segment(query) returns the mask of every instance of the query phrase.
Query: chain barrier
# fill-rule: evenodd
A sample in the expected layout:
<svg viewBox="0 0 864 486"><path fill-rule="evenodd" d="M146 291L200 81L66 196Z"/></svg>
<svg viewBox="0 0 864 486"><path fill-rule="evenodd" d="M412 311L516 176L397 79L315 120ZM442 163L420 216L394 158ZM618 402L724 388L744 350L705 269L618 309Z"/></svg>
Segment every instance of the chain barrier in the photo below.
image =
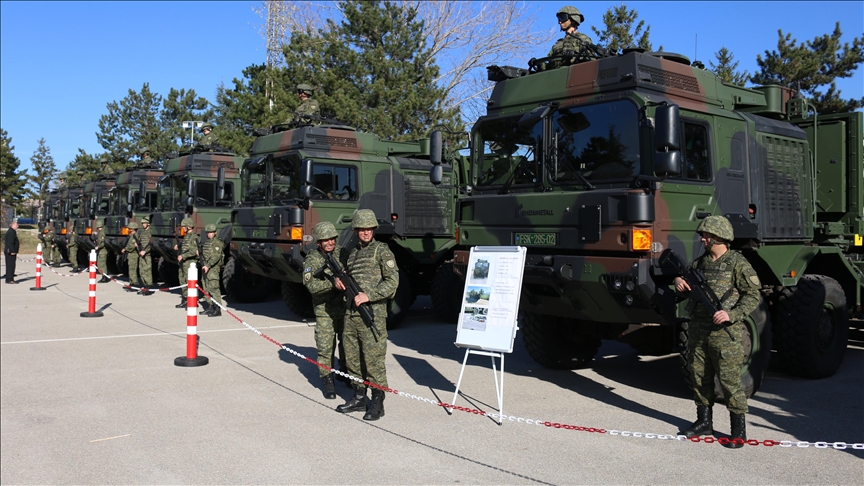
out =
<svg viewBox="0 0 864 486"><path fill-rule="evenodd" d="M185 288L189 284L184 284L173 287L150 288L142 287L137 287L127 283L120 281L113 277L103 272L97 265L96 269L100 275L121 286L125 289L139 291L144 290L153 291L168 292L174 290Z"/></svg>
<svg viewBox="0 0 864 486"><path fill-rule="evenodd" d="M226 307L216 301L199 284L198 288L209 300L211 305L216 305L225 313L261 337L303 360L360 384L423 403L480 416L487 416L500 421L505 420L516 423L582 432L594 433L631 438L685 441L708 444L717 443L724 445L731 443L754 446L772 446L806 448L812 446L818 449L831 448L841 450L849 448L864 451L864 443L827 442L779 441L768 439L762 441L751 439L746 441L739 438L732 439L725 437L716 438L711 436L687 438L683 435L679 435L612 430L596 427L589 427L516 416L496 414L473 408L457 406L420 396L377 385L336 369L324 365L286 346L255 328L233 313Z"/></svg>
<svg viewBox="0 0 864 486"><path fill-rule="evenodd" d="M85 271L77 272L79 273L65 274L61 273L53 269L52 266L46 263L43 263L42 266L49 269L50 271L59 276L64 277L75 277L82 274L82 273L86 273Z"/></svg>
<svg viewBox="0 0 864 486"><path fill-rule="evenodd" d="M16 259L19 261L26 263L32 262L36 260L36 257L26 260L22 259L21 257L16 255Z"/></svg>

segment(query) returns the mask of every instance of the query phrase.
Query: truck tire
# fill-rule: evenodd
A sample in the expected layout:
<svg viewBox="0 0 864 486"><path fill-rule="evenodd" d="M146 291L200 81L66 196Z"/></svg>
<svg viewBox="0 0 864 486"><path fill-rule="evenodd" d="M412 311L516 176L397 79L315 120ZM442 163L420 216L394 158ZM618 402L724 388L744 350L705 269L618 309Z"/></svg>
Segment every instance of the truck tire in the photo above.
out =
<svg viewBox="0 0 864 486"><path fill-rule="evenodd" d="M164 258L162 258L159 263L158 270L161 282L162 281L166 287L175 287L179 285L179 270L178 266L172 264Z"/></svg>
<svg viewBox="0 0 864 486"><path fill-rule="evenodd" d="M444 321L448 323L457 323L461 309L461 300L464 283L454 271L452 262L446 262L438 267L434 276L431 289L431 299L433 308L438 316Z"/></svg>
<svg viewBox="0 0 864 486"><path fill-rule="evenodd" d="M546 316L528 312L524 316L519 327L523 330L523 341L530 356L537 362L543 366L554 369L571 370L585 367L589 364L599 349L601 342L600 338L585 336L577 337L572 331L578 324L577 320L551 316Z"/></svg>
<svg viewBox="0 0 864 486"><path fill-rule="evenodd" d="M299 317L304 318L314 318L314 312L311 295L303 284L287 281L281 281L281 292L282 298L289 310Z"/></svg>
<svg viewBox="0 0 864 486"><path fill-rule="evenodd" d="M221 284L228 298L240 303L256 303L265 301L270 295L272 283L270 279L254 274L245 269L242 264L238 264L236 258L229 258L222 270Z"/></svg>
<svg viewBox="0 0 864 486"><path fill-rule="evenodd" d="M849 320L846 297L841 286L835 279L821 275L803 275L797 286L784 288L778 295L773 312L773 326L776 357L781 368L792 374L810 378L823 378L831 376L839 369L845 355L849 332Z"/></svg>
<svg viewBox="0 0 864 486"><path fill-rule="evenodd" d="M386 329L391 330L397 328L404 319L417 297L413 293L407 273L399 270L399 284L394 298L388 301L388 313L386 323Z"/></svg>
<svg viewBox="0 0 864 486"><path fill-rule="evenodd" d="M764 299L760 299L760 303L754 311L744 322L745 327L742 337L742 344L746 358L741 373L742 387L746 396L751 397L757 392L761 385L770 360L772 335L768 307ZM687 364L689 349L687 344L689 324L685 322L681 325L679 339L681 346L680 354L682 370L687 386L692 389L693 383ZM715 376L715 394L719 400L724 398L719 380Z"/></svg>

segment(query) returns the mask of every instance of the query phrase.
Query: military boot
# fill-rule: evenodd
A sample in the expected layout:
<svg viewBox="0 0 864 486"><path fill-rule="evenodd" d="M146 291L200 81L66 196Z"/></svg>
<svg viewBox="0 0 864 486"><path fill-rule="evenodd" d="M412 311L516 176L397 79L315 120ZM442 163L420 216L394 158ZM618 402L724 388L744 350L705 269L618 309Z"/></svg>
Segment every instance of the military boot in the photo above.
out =
<svg viewBox="0 0 864 486"><path fill-rule="evenodd" d="M181 297L181 301L179 304L175 305L175 308L183 308L187 307L187 298L183 297Z"/></svg>
<svg viewBox="0 0 864 486"><path fill-rule="evenodd" d="M98 283L105 283L110 281L110 280L107 276L103 275L101 279L100 279Z"/></svg>
<svg viewBox="0 0 864 486"><path fill-rule="evenodd" d="M335 399L336 397L334 380L333 373L329 373L323 377L323 394L326 399Z"/></svg>
<svg viewBox="0 0 864 486"><path fill-rule="evenodd" d="M743 447L745 441L747 440L746 435L746 425L745 414L737 414L733 412L730 412L731 433L729 438L730 442L723 445L726 447L736 449ZM732 442L736 439L740 439L742 442L738 443Z"/></svg>
<svg viewBox="0 0 864 486"><path fill-rule="evenodd" d="M353 397L345 403L336 407L336 411L343 413L362 411L366 410L366 388L361 385L353 385L354 391Z"/></svg>
<svg viewBox="0 0 864 486"><path fill-rule="evenodd" d="M372 390L372 396L369 407L366 413L363 417L363 420L373 421L377 420L385 415L384 410L383 403L385 396L384 391L376 388Z"/></svg>
<svg viewBox="0 0 864 486"><path fill-rule="evenodd" d="M217 317L221 316L221 310L218 306L212 305L211 305L206 315L210 317Z"/></svg>
<svg viewBox="0 0 864 486"><path fill-rule="evenodd" d="M688 438L704 435L713 435L713 414L711 406L699 405L697 407L697 420L687 429L681 433Z"/></svg>

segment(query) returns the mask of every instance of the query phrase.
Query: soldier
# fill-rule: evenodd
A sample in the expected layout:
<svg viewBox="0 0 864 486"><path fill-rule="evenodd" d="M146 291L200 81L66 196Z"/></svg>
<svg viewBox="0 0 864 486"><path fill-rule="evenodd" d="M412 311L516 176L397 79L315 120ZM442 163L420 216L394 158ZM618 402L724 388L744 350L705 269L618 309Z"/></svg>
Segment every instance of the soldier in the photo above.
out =
<svg viewBox="0 0 864 486"><path fill-rule="evenodd" d="M67 245L68 259L72 268L70 272L75 273L83 271L83 268L79 268L78 261L78 246L74 223L69 223L69 230L67 234Z"/></svg>
<svg viewBox="0 0 864 486"><path fill-rule="evenodd" d="M148 147L144 145L139 151L139 155L141 159L139 163L142 165L146 165L150 164L154 161L150 156L150 152Z"/></svg>
<svg viewBox="0 0 864 486"><path fill-rule="evenodd" d="M584 21L584 17L577 8L570 6L564 6L555 14L560 28L565 34L563 38L558 40L553 46L548 55L549 56L571 55L576 56L571 59L571 63L575 61L578 57L588 55L586 47L592 43L590 38L586 35L577 31L578 26Z"/></svg>
<svg viewBox="0 0 864 486"><path fill-rule="evenodd" d="M303 83L296 86L297 97L301 100L301 104L295 109L295 114L291 121L299 121L305 118L308 120L311 117L318 117L320 114L320 107L318 101L311 97L313 96L315 88L308 84Z"/></svg>
<svg viewBox="0 0 864 486"><path fill-rule="evenodd" d="M179 281L182 286L188 281L188 270L192 263L197 263L199 256L198 248L200 237L194 230L194 222L191 217L186 217L181 221L181 225L186 231L184 238L179 249L175 246L175 248L178 252L177 258L179 266ZM188 291L188 287L182 287L182 298L180 303L174 307L178 308L183 308L187 306Z"/></svg>
<svg viewBox="0 0 864 486"><path fill-rule="evenodd" d="M713 313L699 302L694 309L689 326L688 347L688 369L691 375L697 411L697 420L683 432L688 438L713 433L712 407L715 401L714 380L718 376L730 415L731 428L730 439L739 438L746 441L745 415L748 409L740 373L746 357L742 345L744 328L743 321L758 307L761 286L758 276L746 258L737 251L728 249L734 237L733 227L724 216L709 216L702 221L697 229L706 252L692 263L692 267L703 269L710 289L721 299L723 310ZM681 276L674 279L675 290L682 293L691 290L688 284ZM738 448L743 445L730 442L727 447ZM725 322L728 326L729 334L722 330Z"/></svg>
<svg viewBox="0 0 864 486"><path fill-rule="evenodd" d="M142 229L136 233L138 249L138 268L142 289L137 293L145 296L154 293L149 289L153 286L152 271L151 244L152 234L150 228L150 221L149 217L143 217L141 223Z"/></svg>
<svg viewBox="0 0 864 486"><path fill-rule="evenodd" d="M363 291L350 302L346 315L343 334L347 369L349 373L381 387L387 387L385 363L387 340L386 318L387 314L387 301L395 295L399 280L395 257L386 244L373 239L374 231L378 226L374 211L367 209L362 209L355 212L352 222L352 227L359 240L358 245L351 250L346 262L345 269ZM365 386L353 383L354 396L344 404L337 407L337 411L344 413L364 410L366 406L366 391ZM383 401L385 397L383 389L373 388L371 400L363 420L377 420L384 415ZM357 307L365 302L371 305L378 337L376 338L360 317ZM334 285L340 290L345 290L344 284L337 279Z"/></svg>
<svg viewBox="0 0 864 486"><path fill-rule="evenodd" d="M136 234L139 227L138 223L134 222L130 222L127 227L129 232L125 248L121 252L126 254L128 271L129 285L126 289L127 292L132 292L136 291L131 287L140 287L139 278L138 263L139 263L137 239Z"/></svg>
<svg viewBox="0 0 864 486"><path fill-rule="evenodd" d="M43 231L43 241L45 244L45 249L47 253L45 260L49 266L55 267L59 267L60 263L61 255L56 245L55 240L56 233L54 227L55 223L51 219Z"/></svg>
<svg viewBox="0 0 864 486"><path fill-rule="evenodd" d="M223 261L225 244L221 239L216 236L217 229L215 224L207 224L205 230L208 239L203 243L201 259L202 271L201 279L204 290L211 296L206 298L209 305L206 315L213 317L221 316L221 308L213 303L214 300L220 304L224 304L221 297L220 280L220 274Z"/></svg>
<svg viewBox="0 0 864 486"><path fill-rule="evenodd" d="M346 309L344 293L335 288L333 273L326 269L320 274L319 269L325 266L325 254L332 254L337 261L342 261L342 249L336 243L337 232L332 222L320 222L314 227L313 232L318 248L308 253L303 263L304 271L303 280L312 297L316 320L315 337L319 362L328 368L319 368L319 373L323 381L323 394L326 399L336 399L336 394L332 369L337 338L340 346L340 356L344 359L345 355L342 339Z"/></svg>
<svg viewBox="0 0 864 486"><path fill-rule="evenodd" d="M199 140L199 144L205 149L212 151L215 144L218 144L218 137L212 132L213 128L213 124L208 122L201 126L203 137Z"/></svg>
<svg viewBox="0 0 864 486"><path fill-rule="evenodd" d="M103 283L111 281L107 276L108 271L107 264L107 259L108 251L105 244L106 236L104 229L105 218L97 218L95 223L96 227L95 242L95 249L97 253L97 266L102 273L102 276L98 283Z"/></svg>

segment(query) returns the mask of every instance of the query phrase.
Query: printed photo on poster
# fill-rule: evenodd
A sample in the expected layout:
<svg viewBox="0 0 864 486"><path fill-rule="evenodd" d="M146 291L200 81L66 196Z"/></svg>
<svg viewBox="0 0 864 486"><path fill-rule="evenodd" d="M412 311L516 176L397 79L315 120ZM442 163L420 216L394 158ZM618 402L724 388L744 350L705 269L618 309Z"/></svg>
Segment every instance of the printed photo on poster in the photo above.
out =
<svg viewBox="0 0 864 486"><path fill-rule="evenodd" d="M468 286L465 296L465 301L467 304L488 305L490 301L490 287Z"/></svg>
<svg viewBox="0 0 864 486"><path fill-rule="evenodd" d="M471 273L471 283L477 285L482 285L486 284L489 276L490 270L490 264L488 259L478 259L475 264Z"/></svg>
<svg viewBox="0 0 864 486"><path fill-rule="evenodd" d="M488 308L480 307L470 307L466 306L464 312L462 324L462 328L478 331L485 331L488 312Z"/></svg>

